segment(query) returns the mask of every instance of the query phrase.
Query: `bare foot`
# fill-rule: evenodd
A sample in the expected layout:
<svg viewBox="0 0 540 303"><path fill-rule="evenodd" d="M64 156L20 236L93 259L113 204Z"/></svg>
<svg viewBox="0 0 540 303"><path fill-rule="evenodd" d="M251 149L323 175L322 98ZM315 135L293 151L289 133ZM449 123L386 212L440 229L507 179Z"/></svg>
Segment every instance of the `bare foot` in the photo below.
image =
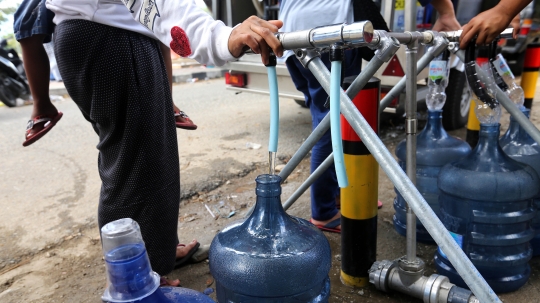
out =
<svg viewBox="0 0 540 303"><path fill-rule="evenodd" d="M171 280L167 279L167 277L166 276L162 276L160 279L160 286L169 286L176 287L180 286L180 281L179 279Z"/></svg>
<svg viewBox="0 0 540 303"><path fill-rule="evenodd" d="M198 243L196 239L193 239L192 241L184 246L177 246L176 251L176 258L179 259L187 255L192 248Z"/></svg>
<svg viewBox="0 0 540 303"><path fill-rule="evenodd" d="M339 211L335 216L328 220L324 221L319 221L312 218L311 221L313 224L317 225L321 225L323 226L336 219L341 217L341 213ZM341 229L341 225L339 225L335 228L337 229Z"/></svg>

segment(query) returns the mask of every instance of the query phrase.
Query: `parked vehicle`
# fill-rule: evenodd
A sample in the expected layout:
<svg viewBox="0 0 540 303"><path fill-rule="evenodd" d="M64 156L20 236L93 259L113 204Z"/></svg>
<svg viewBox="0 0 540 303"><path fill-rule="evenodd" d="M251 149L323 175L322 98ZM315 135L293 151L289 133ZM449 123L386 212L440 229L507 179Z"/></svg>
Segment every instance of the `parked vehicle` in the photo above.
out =
<svg viewBox="0 0 540 303"><path fill-rule="evenodd" d="M450 76L449 85L447 89L447 101L445 105L443 121L445 128L450 130L462 127L466 124L468 116L470 97L462 64L454 57ZM227 89L243 92L248 92L262 94L268 94L268 87L266 69L261 63L259 55L246 55L238 60L228 63L229 73L226 79ZM375 75L381 82L381 98L404 76L405 64L405 49L401 48L391 60L383 65ZM387 23L393 31L401 31L405 29L403 19L404 1L380 0L375 2L381 8L381 12ZM294 99L300 106L305 106L303 93L297 91L283 62L279 62L276 68L280 93L280 97ZM417 30L431 27L432 9L428 7L425 9L417 5ZM390 105L383 111L393 115L404 116L404 91L400 96L394 99ZM418 75L417 101L423 104L427 91L426 80L427 74L427 68ZM269 1L259 2L259 10L273 7L264 4ZM418 51L419 59L425 51L424 47L420 46Z"/></svg>
<svg viewBox="0 0 540 303"><path fill-rule="evenodd" d="M2 40L0 43L0 101L9 107L15 107L17 104L17 98L27 98L30 92L22 61L15 50L8 48L6 40Z"/></svg>

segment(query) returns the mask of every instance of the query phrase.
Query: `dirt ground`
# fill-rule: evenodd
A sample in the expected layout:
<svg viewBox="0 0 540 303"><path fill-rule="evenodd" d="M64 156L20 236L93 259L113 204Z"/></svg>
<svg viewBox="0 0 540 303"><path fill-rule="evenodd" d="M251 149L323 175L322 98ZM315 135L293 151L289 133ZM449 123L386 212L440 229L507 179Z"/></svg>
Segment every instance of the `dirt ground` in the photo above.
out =
<svg viewBox="0 0 540 303"><path fill-rule="evenodd" d="M0 302L101 302L100 298L106 283L105 271L98 231L95 221L87 224L72 226L73 234L56 243L52 243L39 251L21 256L0 268ZM267 167L262 161L244 176L223 181L223 185L214 190L197 194L181 202L178 228L181 242L185 243L195 237L202 244L209 244L216 233L236 220L241 220L247 211L255 203L255 176L267 172ZM339 281L340 259L340 235L325 233L332 247L332 267L330 273L332 289L330 302L421 302L420 300L396 293L388 294L378 291L371 285L362 289L353 289L345 286ZM379 198L384 204L378 215L378 227L377 260L394 259L405 254L405 239L395 232L392 222L393 209L392 202L395 196L392 184L380 169ZM214 286L207 260L197 264L188 265L171 273L168 278L179 278L183 287L191 288L200 291ZM532 274L526 285L518 291L500 296L504 302L540 302L540 258L535 258L530 263L532 267ZM309 174L309 159L305 159L289 178L283 187L282 201L284 202ZM310 217L309 190L289 209L289 214L306 219ZM402 127L388 127L381 135L388 148L393 152L397 143L403 139ZM418 256L426 261L428 275L434 273L433 256L436 246L418 244ZM5 245L14 245L12 235L0 229L0 244ZM222 216L215 221L206 209L205 204L214 209L218 209ZM539 125L540 105L535 105L532 116L534 124ZM504 115L501 120L503 133L507 128L508 116ZM466 133L463 129L452 133L463 138ZM291 155L281 155L281 163ZM234 216L226 218L234 210ZM215 292L210 296L215 300ZM14 233L25 233L21 230Z"/></svg>

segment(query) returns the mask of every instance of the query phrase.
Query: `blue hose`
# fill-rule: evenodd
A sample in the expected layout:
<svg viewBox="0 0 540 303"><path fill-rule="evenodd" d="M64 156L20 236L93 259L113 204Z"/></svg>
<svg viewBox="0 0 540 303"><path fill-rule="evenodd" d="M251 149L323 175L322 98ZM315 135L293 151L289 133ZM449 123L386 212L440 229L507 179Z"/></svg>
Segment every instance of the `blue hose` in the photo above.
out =
<svg viewBox="0 0 540 303"><path fill-rule="evenodd" d="M332 144L334 159L334 163L339 186L339 187L343 188L348 186L348 181L344 161L340 120L340 97L342 61L332 61L331 64L330 98L330 112L331 134Z"/></svg>
<svg viewBox="0 0 540 303"><path fill-rule="evenodd" d="M277 81L276 66L267 66L269 87L270 97L270 124L269 143L268 147L270 152L277 152L278 139L279 125L279 107L278 88Z"/></svg>

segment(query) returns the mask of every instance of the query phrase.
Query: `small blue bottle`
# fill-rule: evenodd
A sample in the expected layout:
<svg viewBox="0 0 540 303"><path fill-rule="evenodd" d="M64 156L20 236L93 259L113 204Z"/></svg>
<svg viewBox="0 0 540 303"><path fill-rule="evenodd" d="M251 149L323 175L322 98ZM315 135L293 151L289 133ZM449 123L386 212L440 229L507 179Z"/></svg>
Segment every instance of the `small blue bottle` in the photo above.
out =
<svg viewBox="0 0 540 303"><path fill-rule="evenodd" d="M234 223L217 234L213 240L209 251L210 270L215 280L218 303L255 302L270 303L307 302L312 303L327 302L330 294L330 283L328 275L331 263L331 250L326 237L315 227L305 220L290 216L284 210L281 204L281 176L265 174L256 177L256 191L257 199L255 209L249 218L243 222Z"/></svg>
<svg viewBox="0 0 540 303"><path fill-rule="evenodd" d="M536 141L535 142L511 115L509 129L499 140L502 150L511 158L519 162L529 165L540 175L540 147ZM535 237L530 241L533 251L533 256L537 256L540 255L540 211L538 211L540 207L540 192L534 199L534 204L537 210L537 216L532 220L532 226L535 231ZM521 106L521 110L528 118L530 114L530 110Z"/></svg>
<svg viewBox="0 0 540 303"><path fill-rule="evenodd" d="M513 160L502 151L498 140L500 128L499 123L481 124L478 144L468 156L458 161L448 164L441 169L438 180L440 211L442 222L493 290L498 293L510 292L516 290L525 284L529 277L531 270L528 262L533 255L529 242L534 236L534 231L531 227L531 222L536 214L532 198L538 194L540 178L531 167ZM467 286L439 247L435 255L435 263L438 273L447 276L453 284L463 287Z"/></svg>
<svg viewBox="0 0 540 303"><path fill-rule="evenodd" d="M160 287L160 276L152 271L139 226L134 220L126 218L111 222L102 227L101 231L103 248L107 271L108 285L102 297L103 302L164 303L209 303L215 302L205 295L190 289L175 287Z"/></svg>

